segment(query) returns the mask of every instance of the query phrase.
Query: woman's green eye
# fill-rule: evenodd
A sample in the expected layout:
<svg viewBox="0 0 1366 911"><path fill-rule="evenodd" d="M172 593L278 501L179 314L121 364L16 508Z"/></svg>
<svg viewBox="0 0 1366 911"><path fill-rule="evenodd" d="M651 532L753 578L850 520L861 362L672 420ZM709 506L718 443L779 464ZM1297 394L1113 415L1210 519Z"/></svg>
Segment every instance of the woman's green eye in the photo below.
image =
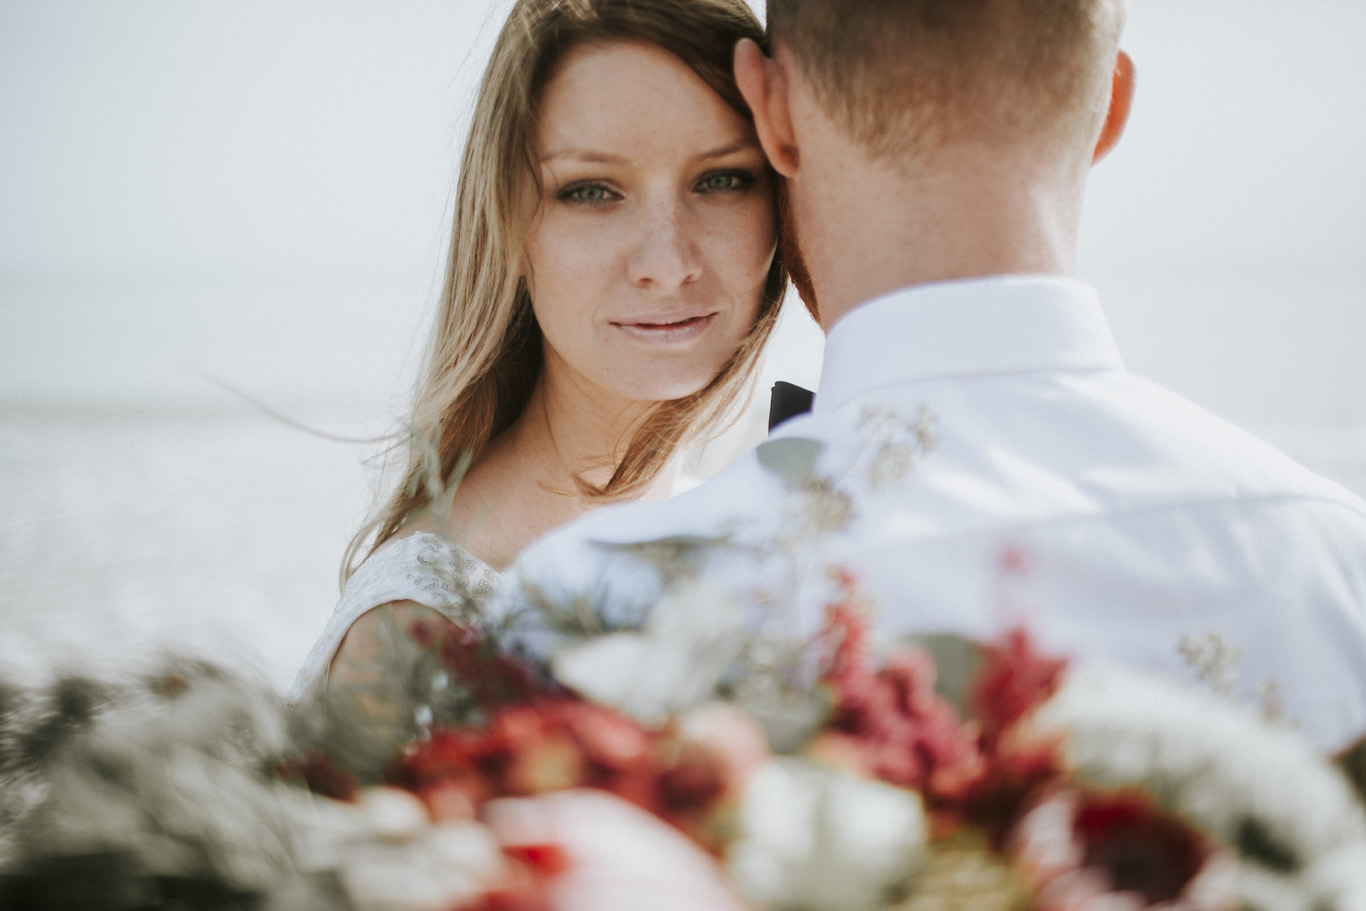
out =
<svg viewBox="0 0 1366 911"><path fill-rule="evenodd" d="M579 203L594 203L605 202L609 198L607 188L600 184L580 184L565 189L559 196L563 200Z"/></svg>
<svg viewBox="0 0 1366 911"><path fill-rule="evenodd" d="M753 184L754 178L749 172L739 170L713 172L704 176L698 185L698 189L703 192L732 192L744 190Z"/></svg>

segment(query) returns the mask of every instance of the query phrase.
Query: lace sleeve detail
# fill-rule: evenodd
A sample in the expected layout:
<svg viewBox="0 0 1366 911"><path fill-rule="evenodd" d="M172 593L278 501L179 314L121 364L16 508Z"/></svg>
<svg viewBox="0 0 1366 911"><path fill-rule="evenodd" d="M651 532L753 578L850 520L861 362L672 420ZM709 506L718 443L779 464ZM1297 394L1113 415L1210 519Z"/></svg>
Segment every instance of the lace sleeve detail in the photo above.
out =
<svg viewBox="0 0 1366 911"><path fill-rule="evenodd" d="M310 691L325 684L328 668L346 632L359 617L375 607L395 601L411 601L433 609L457 623L471 623L479 621L482 606L498 585L500 574L465 550L433 534L421 532L388 543L365 561L349 580L323 633L312 649L288 694L287 707L293 710Z"/></svg>

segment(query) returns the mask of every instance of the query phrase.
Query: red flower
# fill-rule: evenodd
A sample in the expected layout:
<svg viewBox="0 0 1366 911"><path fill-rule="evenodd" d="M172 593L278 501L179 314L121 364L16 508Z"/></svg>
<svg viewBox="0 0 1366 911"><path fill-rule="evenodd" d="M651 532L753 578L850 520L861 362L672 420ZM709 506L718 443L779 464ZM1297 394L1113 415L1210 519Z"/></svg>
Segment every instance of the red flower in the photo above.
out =
<svg viewBox="0 0 1366 911"><path fill-rule="evenodd" d="M562 694L559 688L536 673L530 665L501 650L495 641L478 629L443 620L416 621L409 628L409 633L416 645L423 650L438 648L442 663L455 679L468 690L477 703L487 709Z"/></svg>
<svg viewBox="0 0 1366 911"><path fill-rule="evenodd" d="M890 652L879 669L874 667L868 643L868 621L864 610L851 598L828 609L827 636L836 643L822 678L835 697L831 715L813 750L829 759L852 758L859 771L887 782L921 792L933 802L958 801L985 771L975 727L962 721L951 704L935 692L936 668L931 655L916 646L902 646Z"/></svg>
<svg viewBox="0 0 1366 911"><path fill-rule="evenodd" d="M1016 823L1035 795L1066 776L1058 743L1051 740L1033 740L1018 743L1013 737L996 741L987 757L987 772L969 787L958 807L964 818L981 827L999 849L1007 833Z"/></svg>
<svg viewBox="0 0 1366 911"><path fill-rule="evenodd" d="M1109 795L1090 795L1083 798L1076 812L1074 826L1085 847L1085 866L1104 868L1117 891L1132 891L1144 896L1152 904L1177 899L1203 866L1211 849L1202 836L1182 821L1159 810L1147 795L1130 792Z"/></svg>
<svg viewBox="0 0 1366 911"><path fill-rule="evenodd" d="M1100 896L1118 892L1131 894L1142 901L1141 907L1159 906L1173 909L1222 907L1233 898L1230 894L1213 895L1196 884L1221 861L1210 841L1183 821L1160 809L1148 795L1135 791L1094 793L1061 786L1052 788L1025 813L1011 838L1011 849L1039 887L1039 911L1077 907Z"/></svg>
<svg viewBox="0 0 1366 911"><path fill-rule="evenodd" d="M699 750L688 750L670 767L663 770L658 779L660 802L667 811L674 813L687 813L695 809L708 807L723 795L727 787L722 768L715 758Z"/></svg>
<svg viewBox="0 0 1366 911"><path fill-rule="evenodd" d="M670 731L651 731L605 707L572 699L558 699L505 707L495 712L484 729L437 728L428 740L412 744L401 754L389 776L390 783L413 792L422 799L435 819L470 814L490 799L585 787L609 791L651 812L703 841L709 816L730 789L726 759L703 747L676 740Z"/></svg>
<svg viewBox="0 0 1366 911"><path fill-rule="evenodd" d="M1031 710L1051 697L1058 689L1067 660L1046 657L1038 651L1028 634L1020 627L1007 632L1003 646L986 646L986 657L971 695L972 707L981 721L984 744L990 749L997 739Z"/></svg>
<svg viewBox="0 0 1366 911"><path fill-rule="evenodd" d="M558 875L570 867L570 861L563 847L557 844L528 844L510 845L504 848L504 853L538 873L548 876Z"/></svg>
<svg viewBox="0 0 1366 911"><path fill-rule="evenodd" d="M461 799L475 808L496 794L487 767L490 757L482 732L438 727L427 740L409 745L399 756L388 776L389 784L407 789L424 801L434 818L447 818L449 808L458 805Z"/></svg>

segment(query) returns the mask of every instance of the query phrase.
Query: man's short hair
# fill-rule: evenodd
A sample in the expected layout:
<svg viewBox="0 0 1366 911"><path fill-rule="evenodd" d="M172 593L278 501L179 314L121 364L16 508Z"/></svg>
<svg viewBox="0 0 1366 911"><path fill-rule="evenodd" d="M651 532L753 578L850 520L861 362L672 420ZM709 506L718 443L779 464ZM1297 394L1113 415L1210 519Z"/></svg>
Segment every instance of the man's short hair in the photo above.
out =
<svg viewBox="0 0 1366 911"><path fill-rule="evenodd" d="M1050 131L1072 139L1094 112L1088 108L1104 79L1108 84L1123 18L1123 0L767 0L769 33L791 50L827 115L876 158L899 158L948 139L965 138L992 144Z"/></svg>

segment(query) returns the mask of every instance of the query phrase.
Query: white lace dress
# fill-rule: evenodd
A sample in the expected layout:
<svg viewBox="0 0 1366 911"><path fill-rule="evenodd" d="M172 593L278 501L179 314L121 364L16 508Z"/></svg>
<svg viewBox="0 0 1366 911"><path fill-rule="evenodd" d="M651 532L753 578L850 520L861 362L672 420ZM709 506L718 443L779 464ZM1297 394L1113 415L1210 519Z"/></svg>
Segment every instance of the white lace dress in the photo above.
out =
<svg viewBox="0 0 1366 911"><path fill-rule="evenodd" d="M457 623L477 619L470 613L485 601L498 584L501 574L466 550L434 534L421 532L387 542L364 562L350 578L328 624L298 674L287 698L291 710L326 688L328 669L344 636L354 621L371 609L390 602L411 601L437 611Z"/></svg>

